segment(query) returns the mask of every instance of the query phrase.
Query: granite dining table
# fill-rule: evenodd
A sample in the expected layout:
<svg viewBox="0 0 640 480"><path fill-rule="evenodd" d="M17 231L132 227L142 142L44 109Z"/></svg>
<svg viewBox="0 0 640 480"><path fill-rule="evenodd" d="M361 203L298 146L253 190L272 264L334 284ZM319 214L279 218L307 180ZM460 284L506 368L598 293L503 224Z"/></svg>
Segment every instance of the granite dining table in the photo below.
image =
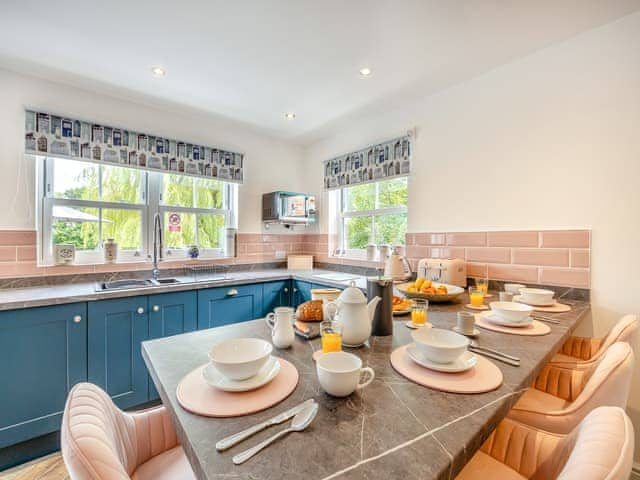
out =
<svg viewBox="0 0 640 480"><path fill-rule="evenodd" d="M361 357L364 364L375 369L376 377L370 386L345 398L334 398L323 392L318 382L312 355L320 346L320 339L306 341L297 337L292 348L274 351L276 355L292 362L299 372L299 382L293 393L278 405L256 414L233 418L209 418L189 413L181 407L176 398L176 387L185 375L208 360L207 353L212 345L224 339L249 336L270 339L268 327L262 319L143 342L143 356L163 402L170 413L187 456L198 479L392 479L453 479L530 384L540 370L559 348L577 324L590 313L589 303L572 300L572 311L552 316L562 323L550 325L552 331L544 336L518 336L482 330L477 340L479 344L501 350L521 358L521 367L515 367L494 360L503 373L504 381L495 391L479 394L454 394L433 390L413 383L396 372L389 362L390 353L396 348L411 342L410 330L405 326L406 317L394 321L393 336L371 338L366 346L347 350ZM236 466L231 461L232 456L272 435L286 425L271 427L225 452L216 452L215 443L222 438L265 420L309 398L313 398L321 405L316 419L305 432L289 434L242 465ZM449 328L455 324L456 312L465 307L463 303L431 305L428 320L436 327Z"/></svg>

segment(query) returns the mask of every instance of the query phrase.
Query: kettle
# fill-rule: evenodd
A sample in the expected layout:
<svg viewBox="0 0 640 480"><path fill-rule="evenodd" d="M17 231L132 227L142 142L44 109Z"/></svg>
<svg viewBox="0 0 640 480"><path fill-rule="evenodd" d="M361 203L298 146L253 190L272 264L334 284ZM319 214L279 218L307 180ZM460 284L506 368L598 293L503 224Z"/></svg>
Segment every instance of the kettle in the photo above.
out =
<svg viewBox="0 0 640 480"><path fill-rule="evenodd" d="M336 309L335 321L342 326L342 344L348 347L357 347L363 345L371 335L372 327L372 323L377 305L382 299L377 296L373 298L367 303L366 297L362 291L355 286L355 282L351 281L349 286L342 292L335 302L329 302L335 305Z"/></svg>
<svg viewBox="0 0 640 480"><path fill-rule="evenodd" d="M404 256L400 255L400 248L397 246L393 248L392 253L385 263L384 275L391 278L395 281L400 281L409 279L412 275L412 271L408 261Z"/></svg>

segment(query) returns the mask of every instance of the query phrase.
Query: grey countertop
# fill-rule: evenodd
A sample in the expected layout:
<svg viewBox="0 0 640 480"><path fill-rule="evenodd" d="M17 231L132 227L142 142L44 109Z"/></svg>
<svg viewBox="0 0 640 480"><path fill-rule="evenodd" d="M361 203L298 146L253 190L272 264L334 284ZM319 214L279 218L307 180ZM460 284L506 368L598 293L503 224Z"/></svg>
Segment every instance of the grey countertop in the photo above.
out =
<svg viewBox="0 0 640 480"><path fill-rule="evenodd" d="M193 277L183 276L177 277L182 283L122 290L97 291L98 282L84 282L23 288L13 288L0 290L0 311L24 308L115 298L161 293L173 292L243 284L255 282L262 282L291 279L290 278L344 288L348 282L338 282L318 277L318 275L350 275L355 278L356 285L361 288L366 288L366 277L334 271L316 269L309 271L305 271L281 269L266 269L262 270L242 271L229 273L226 279L213 281L207 279L207 275L200 275L197 282ZM219 276L211 273L210 277Z"/></svg>
<svg viewBox="0 0 640 480"><path fill-rule="evenodd" d="M318 383L311 354L321 346L318 339L308 342L297 338L291 349L276 350L276 354L292 362L300 373L299 384L291 396L278 405L260 413L231 419L211 419L188 413L176 401L176 386L187 373L207 361L207 352L212 344L226 338L245 336L269 338L265 322L258 320L144 342L143 355L164 404L169 409L188 457L199 479L363 479L453 479L532 381L543 366L559 348L579 321L589 313L589 304L572 301L573 311L553 316L563 321L561 325L551 325L551 333L545 336L527 337L482 331L477 342L521 357L521 367L515 367L495 362L504 374L504 384L492 392L473 395L450 394L433 390L414 384L395 372L389 362L389 355L394 349L411 341L410 332L403 324L407 319L394 321L394 335L389 337L370 337L369 346L349 350L362 358L364 363L375 370L376 378L371 385L345 399L333 398L322 391ZM215 451L215 443L222 438L266 419L309 398L314 398L321 404L318 416L308 431L289 435L241 466L232 465L231 456L268 437L283 426L272 427L222 454ZM463 303L431 305L428 318L436 327L449 328L455 323L455 312L463 308Z"/></svg>

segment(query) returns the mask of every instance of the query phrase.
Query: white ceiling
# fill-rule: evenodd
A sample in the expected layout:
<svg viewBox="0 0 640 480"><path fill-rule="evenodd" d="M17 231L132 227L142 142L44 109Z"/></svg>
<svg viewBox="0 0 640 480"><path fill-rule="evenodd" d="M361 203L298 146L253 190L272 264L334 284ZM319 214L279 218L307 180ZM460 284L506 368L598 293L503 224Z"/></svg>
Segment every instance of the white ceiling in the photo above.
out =
<svg viewBox="0 0 640 480"><path fill-rule="evenodd" d="M287 140L307 144L328 133L341 118L373 107L391 108L396 101L427 95L544 47L640 9L640 0L237 0L233 1L199 0L0 0L0 64L93 89L110 91L162 105L175 104L225 116L247 123ZM152 78L149 68L156 63L167 68L166 78ZM359 78L358 70L365 65L373 69L371 78ZM284 113L292 110L297 116L294 121L285 120Z"/></svg>

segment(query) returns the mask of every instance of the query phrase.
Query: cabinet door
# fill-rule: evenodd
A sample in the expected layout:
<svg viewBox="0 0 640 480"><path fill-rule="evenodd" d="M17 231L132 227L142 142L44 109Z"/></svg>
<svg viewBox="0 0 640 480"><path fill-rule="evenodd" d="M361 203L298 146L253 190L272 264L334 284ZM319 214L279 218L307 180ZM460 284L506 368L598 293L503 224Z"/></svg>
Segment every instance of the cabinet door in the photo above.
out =
<svg viewBox="0 0 640 480"><path fill-rule="evenodd" d="M198 329L202 329L251 320L262 317L263 301L263 290L261 284L253 284L198 290Z"/></svg>
<svg viewBox="0 0 640 480"><path fill-rule="evenodd" d="M146 402L148 398L148 376L141 352L141 342L149 337L149 319L147 311L147 296L134 297L92 302L88 303L88 375L89 381L98 385L106 391L120 408L128 408Z"/></svg>
<svg viewBox="0 0 640 480"><path fill-rule="evenodd" d="M186 291L182 292L170 293L152 295L148 296L149 316L149 338L152 339L165 337L196 330L197 328L197 295L195 291ZM158 393L152 380L149 377L149 400L155 400L159 398Z"/></svg>
<svg viewBox="0 0 640 480"><path fill-rule="evenodd" d="M289 280L270 282L263 284L263 307L261 316L265 316L274 310L274 308L284 306L291 306L291 295L292 291L291 284Z"/></svg>
<svg viewBox="0 0 640 480"><path fill-rule="evenodd" d="M59 430L67 394L73 385L87 379L87 336L86 303L71 304L0 312L0 407L0 448L42 435Z"/></svg>
<svg viewBox="0 0 640 480"><path fill-rule="evenodd" d="M311 300L311 283L297 280L293 280L293 288L294 294L293 298L295 307L307 301Z"/></svg>

